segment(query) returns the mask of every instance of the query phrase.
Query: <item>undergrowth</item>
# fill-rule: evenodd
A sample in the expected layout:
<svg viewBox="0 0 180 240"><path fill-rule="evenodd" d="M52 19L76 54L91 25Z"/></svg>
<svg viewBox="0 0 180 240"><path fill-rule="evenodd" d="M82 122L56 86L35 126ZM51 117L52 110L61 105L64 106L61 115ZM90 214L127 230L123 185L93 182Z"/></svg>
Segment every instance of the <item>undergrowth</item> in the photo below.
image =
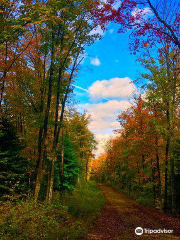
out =
<svg viewBox="0 0 180 240"><path fill-rule="evenodd" d="M32 201L26 201L13 204L9 202L4 203L0 202L0 213L1 217L0 222L0 240L33 240L46 239L50 240L75 239L84 239L88 232L92 226L92 221L95 219L102 209L105 201L100 191L93 182L81 183L74 192L62 194L62 197L57 194L55 195L53 203L51 204L40 203L36 204Z"/></svg>

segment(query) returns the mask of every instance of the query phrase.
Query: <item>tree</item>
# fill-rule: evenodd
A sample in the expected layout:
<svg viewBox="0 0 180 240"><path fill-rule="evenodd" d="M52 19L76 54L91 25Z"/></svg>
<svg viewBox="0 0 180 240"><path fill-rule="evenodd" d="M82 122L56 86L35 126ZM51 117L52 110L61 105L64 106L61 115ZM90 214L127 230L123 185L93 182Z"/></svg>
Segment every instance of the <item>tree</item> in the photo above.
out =
<svg viewBox="0 0 180 240"><path fill-rule="evenodd" d="M150 102L151 100L150 106L153 102L159 105L158 110L162 112L164 111L167 113L164 117L164 123L161 124L165 130L163 137L166 142L165 153L165 188L164 207L165 211L167 210L168 192L168 175L169 173L169 178L172 185L171 187L172 205L174 215L177 211L176 207L177 201L177 194L175 186L175 159L173 153L174 144L178 135L175 129L178 129L178 125L177 114L177 110L180 100L178 94L179 70L179 58L177 53L174 48L170 51L169 45L165 45L160 51L160 56L157 63L153 58L149 59L145 59L141 60L141 61L149 73L141 75L149 81L148 88L147 86L148 92L147 96ZM170 169L168 168L170 164Z"/></svg>
<svg viewBox="0 0 180 240"><path fill-rule="evenodd" d="M69 96L72 91L72 83L78 69L85 46L92 44L99 36L90 34L91 30L97 26L96 19L93 13L100 3L99 1L84 1L80 0L76 1L23 1L19 3L15 1L3 1L1 5L2 9L1 24L1 40L0 44L1 52L0 100L2 115L6 111L13 116L12 124L16 126L16 130L25 145L27 156L32 162L36 162L36 176L34 197L37 202L44 175L48 172L47 194L46 198L49 203L52 199L54 175L54 166L57 159L57 145L60 140L66 106ZM49 158L51 164L45 163Z"/></svg>
<svg viewBox="0 0 180 240"><path fill-rule="evenodd" d="M70 191L74 190L77 182L78 177L80 173L80 170L81 168L79 159L77 157L77 152L76 154L75 148L72 141L68 135L67 133L64 137L63 146L62 143L59 147L58 152L58 162L56 162L55 167L55 189L57 189L61 191L61 192L65 190L70 190ZM64 148L63 151L64 151L62 156L62 148Z"/></svg>
<svg viewBox="0 0 180 240"><path fill-rule="evenodd" d="M74 143L78 158L80 159L80 164L82 168L81 175L81 177L87 180L89 168L89 162L90 160L93 156L93 151L94 149L95 151L97 142L95 140L94 134L89 130L88 126L91 120L90 115L89 117L86 113L80 114L79 114L75 111L72 115L70 120L69 123L68 127Z"/></svg>
<svg viewBox="0 0 180 240"><path fill-rule="evenodd" d="M131 36L132 36L136 39L131 42L131 46L133 50L138 51L139 47L143 47L148 44L152 45L156 42L160 42L165 39L168 43L172 43L172 44L180 49L179 28L179 24L180 20L179 13L180 4L178 0L168 1L161 0L157 1L153 1L149 0L145 1L131 0L127 0L119 1L121 6L117 9L114 8L114 4L118 2L115 0L109 0L101 9L97 11L99 18L99 23L106 23L110 21L114 21L120 24L119 32L124 32L128 29L132 30Z"/></svg>
<svg viewBox="0 0 180 240"><path fill-rule="evenodd" d="M21 154L22 145L21 145L12 125L5 117L1 118L0 127L1 131L0 140L0 177L0 189L1 191L0 198L4 200L15 200L21 198L21 199L26 197L30 189L29 182L29 173L31 169L31 166L26 158L22 157Z"/></svg>

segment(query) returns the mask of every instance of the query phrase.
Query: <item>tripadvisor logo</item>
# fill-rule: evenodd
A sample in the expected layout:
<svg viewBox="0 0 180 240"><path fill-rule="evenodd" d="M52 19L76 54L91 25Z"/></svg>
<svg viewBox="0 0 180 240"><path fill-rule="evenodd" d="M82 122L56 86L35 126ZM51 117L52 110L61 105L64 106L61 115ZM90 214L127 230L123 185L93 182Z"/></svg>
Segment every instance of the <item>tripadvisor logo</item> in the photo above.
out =
<svg viewBox="0 0 180 240"><path fill-rule="evenodd" d="M146 229L142 229L141 227L137 227L135 230L136 235L142 235L143 233L143 232L148 234L159 233L167 233L168 234L173 233L173 230L163 229L153 229L155 230L148 229L144 228Z"/></svg>
<svg viewBox="0 0 180 240"><path fill-rule="evenodd" d="M135 230L136 235L142 235L143 233L143 229L141 227L137 227Z"/></svg>

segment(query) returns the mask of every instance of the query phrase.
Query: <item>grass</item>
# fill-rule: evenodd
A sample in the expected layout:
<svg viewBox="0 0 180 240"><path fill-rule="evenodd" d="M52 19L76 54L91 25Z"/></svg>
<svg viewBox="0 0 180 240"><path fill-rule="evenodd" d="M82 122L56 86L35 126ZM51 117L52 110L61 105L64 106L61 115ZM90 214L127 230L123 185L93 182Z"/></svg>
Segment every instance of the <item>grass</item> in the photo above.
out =
<svg viewBox="0 0 180 240"><path fill-rule="evenodd" d="M139 185L137 189L137 185L135 189L135 186L133 190L132 188L131 191L127 189L124 189L120 188L119 184L115 183L116 182L107 181L107 185L108 184L113 187L117 189L124 194L129 198L133 199L139 204L145 206L155 207L153 196L153 192L151 183L149 184L147 184L142 188L141 189ZM156 208L158 208L158 204L156 199Z"/></svg>
<svg viewBox="0 0 180 240"><path fill-rule="evenodd" d="M66 193L61 199L56 193L53 203L50 205L42 203L35 204L34 202L28 201L19 203L15 205L9 202L1 203L0 208L0 214L2 217L0 220L0 240L21 240L25 239L29 240L42 239L56 240L69 239L84 239L88 232L92 226L92 222L97 216L100 212L104 206L104 199L100 191L93 182L86 183L80 184L74 192L70 194Z"/></svg>

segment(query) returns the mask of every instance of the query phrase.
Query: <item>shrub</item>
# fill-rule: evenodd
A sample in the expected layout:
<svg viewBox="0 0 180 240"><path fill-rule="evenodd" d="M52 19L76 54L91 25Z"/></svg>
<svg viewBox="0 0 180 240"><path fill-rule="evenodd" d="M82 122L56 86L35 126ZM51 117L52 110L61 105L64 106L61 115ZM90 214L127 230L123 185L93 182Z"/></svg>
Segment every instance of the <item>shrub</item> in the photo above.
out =
<svg viewBox="0 0 180 240"><path fill-rule="evenodd" d="M90 181L87 185L87 183L81 183L78 187L72 194L72 195L67 194L62 198L62 202L68 206L68 212L74 216L78 218L86 219L91 220L89 219L94 219L104 206L105 201L100 191L97 187L95 183Z"/></svg>
<svg viewBox="0 0 180 240"><path fill-rule="evenodd" d="M21 240L32 240L36 239L37 240L41 239L54 240L70 239L74 240L79 239L83 239L88 232L91 226L92 221L102 209L104 204L104 200L101 193L94 183L91 182L86 184L84 183L79 185L76 191L70 193L66 192L65 196L61 197L56 194L54 201L50 206L50 204L40 203L36 204L31 201L22 201L18 203L14 204L10 202L0 203L0 214L2 217L0 220L0 240L15 240L13 239Z"/></svg>

